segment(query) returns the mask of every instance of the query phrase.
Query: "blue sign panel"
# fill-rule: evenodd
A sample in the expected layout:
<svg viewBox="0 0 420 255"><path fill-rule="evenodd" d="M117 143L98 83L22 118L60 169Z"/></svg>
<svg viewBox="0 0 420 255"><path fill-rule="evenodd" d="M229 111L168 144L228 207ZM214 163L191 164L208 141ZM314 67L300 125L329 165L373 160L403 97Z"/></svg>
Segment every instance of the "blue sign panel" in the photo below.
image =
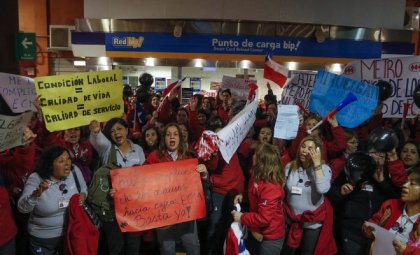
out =
<svg viewBox="0 0 420 255"><path fill-rule="evenodd" d="M186 53L200 53L221 54L264 55L270 52L274 55L293 56L320 57L345 58L354 58L358 59L369 58L380 58L382 43L370 41L336 40L326 40L319 44L315 39L295 38L265 37L249 36L207 35L185 34L180 37L175 37L169 33L137 33L121 32L119 33L107 33L105 36L106 52L163 52Z"/></svg>

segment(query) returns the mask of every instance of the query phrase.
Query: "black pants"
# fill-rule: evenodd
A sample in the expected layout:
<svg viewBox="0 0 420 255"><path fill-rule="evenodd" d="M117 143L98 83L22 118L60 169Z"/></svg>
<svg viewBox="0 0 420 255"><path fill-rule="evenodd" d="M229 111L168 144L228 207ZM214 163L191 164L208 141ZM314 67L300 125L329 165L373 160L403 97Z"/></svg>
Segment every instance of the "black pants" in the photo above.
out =
<svg viewBox="0 0 420 255"><path fill-rule="evenodd" d="M246 245L247 250L253 255L280 255L285 239L285 237L274 240L263 239L260 243L255 239L251 233L252 232L248 232L248 235L245 243Z"/></svg>
<svg viewBox="0 0 420 255"><path fill-rule="evenodd" d="M121 233L120 229L116 220L109 222L103 222L102 227L105 237L107 242L109 255L138 255L140 250L141 239L139 235L135 233Z"/></svg>
<svg viewBox="0 0 420 255"><path fill-rule="evenodd" d="M14 217L18 230L18 232L15 238L16 246L16 255L26 255L30 253L29 248L30 246L29 241L30 237L28 233L28 229L27 225L29 217L29 213L24 214L20 212L19 211L16 206L16 202L12 202L11 205L13 212ZM13 201L17 201L15 198Z"/></svg>
<svg viewBox="0 0 420 255"><path fill-rule="evenodd" d="M214 207L213 212L209 216L207 230L207 235L204 246L204 249L202 249L204 255L207 254L212 254L216 255L223 254L223 247L227 232L230 225L233 221L231 214L232 209L233 211L233 198L229 195L224 195L214 192L213 195L213 203Z"/></svg>
<svg viewBox="0 0 420 255"><path fill-rule="evenodd" d="M187 255L200 255L200 244L198 238L197 226L195 221L185 222L176 224L168 227L159 228L156 230L160 248L160 255L176 255L176 241L180 240L185 248Z"/></svg>
<svg viewBox="0 0 420 255"><path fill-rule="evenodd" d="M293 248L286 246L284 250L283 248L281 255L313 255L315 249L318 242L320 232L322 227L321 227L317 229L305 229L303 230L303 234L300 245L297 249L293 249Z"/></svg>
<svg viewBox="0 0 420 255"><path fill-rule="evenodd" d="M34 255L56 255L57 253L61 254L63 250L63 236L59 237L51 238L40 238L32 236L30 236L30 244L31 254Z"/></svg>
<svg viewBox="0 0 420 255"><path fill-rule="evenodd" d="M341 231L340 236L341 240L341 249L340 254L347 255L362 255L369 254L370 246L371 242L369 239L365 238L363 234L361 233L355 233L346 228L342 228Z"/></svg>

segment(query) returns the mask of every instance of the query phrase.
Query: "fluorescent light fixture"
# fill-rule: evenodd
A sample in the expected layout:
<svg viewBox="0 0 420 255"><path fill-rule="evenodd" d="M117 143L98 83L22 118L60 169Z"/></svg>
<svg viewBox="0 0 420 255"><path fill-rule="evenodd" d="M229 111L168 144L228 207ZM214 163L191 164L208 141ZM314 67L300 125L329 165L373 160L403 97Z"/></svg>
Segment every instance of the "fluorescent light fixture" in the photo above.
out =
<svg viewBox="0 0 420 255"><path fill-rule="evenodd" d="M288 69L294 71L292 70L297 70L297 62L289 62L288 61L287 66Z"/></svg>
<svg viewBox="0 0 420 255"><path fill-rule="evenodd" d="M242 60L241 62L240 60L239 67L245 69L249 69L251 66L252 62L249 60Z"/></svg>
<svg viewBox="0 0 420 255"><path fill-rule="evenodd" d="M217 67L203 67L203 71L206 72L216 72L217 71Z"/></svg>
<svg viewBox="0 0 420 255"><path fill-rule="evenodd" d="M331 72L336 73L340 73L342 72L342 68L341 64L337 63L335 63L331 65L330 70Z"/></svg>
<svg viewBox="0 0 420 255"><path fill-rule="evenodd" d="M145 65L148 66L155 66L155 60L157 59L153 58L146 58Z"/></svg>
<svg viewBox="0 0 420 255"><path fill-rule="evenodd" d="M204 60L202 59L194 59L194 67L198 67L199 68L203 67Z"/></svg>
<svg viewBox="0 0 420 255"><path fill-rule="evenodd" d="M86 61L82 60L75 60L73 63L74 66L79 66L77 67L86 66Z"/></svg>
<svg viewBox="0 0 420 255"><path fill-rule="evenodd" d="M111 65L111 63L110 58L106 57L99 57L97 63L97 65L106 66Z"/></svg>

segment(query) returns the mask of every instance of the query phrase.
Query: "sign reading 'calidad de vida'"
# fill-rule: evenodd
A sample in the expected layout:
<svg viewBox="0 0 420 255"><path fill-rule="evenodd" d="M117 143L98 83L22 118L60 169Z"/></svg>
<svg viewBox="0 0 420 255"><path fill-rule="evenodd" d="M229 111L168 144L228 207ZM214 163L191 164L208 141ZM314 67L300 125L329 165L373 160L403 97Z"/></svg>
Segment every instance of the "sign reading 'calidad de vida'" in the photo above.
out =
<svg viewBox="0 0 420 255"><path fill-rule="evenodd" d="M189 159L169 162L112 170L110 174L112 182L112 186L115 190L114 199L116 219L122 232L134 232L161 227L194 220L205 217L206 213L204 195L200 177L196 169L198 163L197 159Z"/></svg>
<svg viewBox="0 0 420 255"><path fill-rule="evenodd" d="M40 101L46 126L49 131L57 131L81 126L89 124L91 120L106 121L114 117L118 117L122 116L123 111L122 90L123 86L121 70L113 70L109 71L90 72L70 74L66 75L50 76L35 78L35 86L37 94L41 96Z"/></svg>

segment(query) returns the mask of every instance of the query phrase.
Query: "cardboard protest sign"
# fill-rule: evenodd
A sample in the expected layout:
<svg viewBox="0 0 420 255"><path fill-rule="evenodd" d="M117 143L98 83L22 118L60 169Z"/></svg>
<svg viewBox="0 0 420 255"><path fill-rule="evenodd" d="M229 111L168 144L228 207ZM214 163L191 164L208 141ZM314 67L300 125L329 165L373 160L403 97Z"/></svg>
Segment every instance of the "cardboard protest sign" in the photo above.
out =
<svg viewBox="0 0 420 255"><path fill-rule="evenodd" d="M409 102L411 105L408 111L407 118L413 118L415 115L420 113L420 109L413 103L413 93L416 87L420 85L420 56L401 57L382 59L361 60L350 63L345 67L343 76L371 84L375 84L379 80L383 80L389 82L393 87L393 94L385 101L382 109L383 117L388 118L403 118L404 103Z"/></svg>
<svg viewBox="0 0 420 255"><path fill-rule="evenodd" d="M236 151L240 144L246 136L248 132L253 125L255 121L256 117L256 112L258 105L258 100L254 99L252 102L245 106L245 108L240 111L224 128L217 132L217 136L222 140L219 144L219 151L221 152L222 156L228 164L232 156Z"/></svg>
<svg viewBox="0 0 420 255"><path fill-rule="evenodd" d="M249 89L248 85L251 83L256 83L256 81L254 80L249 80L245 79L226 76L223 76L222 81L220 88L223 90L228 89L230 89L231 92L233 97L237 99L241 99L246 100L248 96Z"/></svg>
<svg viewBox="0 0 420 255"><path fill-rule="evenodd" d="M316 72L308 71L292 71L292 77L285 87L283 89L281 96L281 103L284 105L294 105L299 102L305 109L309 109L309 101L316 78Z"/></svg>
<svg viewBox="0 0 420 255"><path fill-rule="evenodd" d="M12 116L0 115L0 152L10 148L23 145L23 134L26 127L33 114L32 112L27 112L16 116Z"/></svg>
<svg viewBox="0 0 420 255"><path fill-rule="evenodd" d="M324 71L319 71L316 77L316 82L311 95L309 108L310 112L317 113L324 117L342 101L351 92L357 97L357 101L351 103L345 107L336 114L337 120L342 126L349 128L354 128L360 125L371 116L378 103L378 88L358 81L352 80L348 78Z"/></svg>
<svg viewBox="0 0 420 255"><path fill-rule="evenodd" d="M36 97L36 92L33 79L28 77L17 75L5 73L0 73L0 92L2 96L12 112L17 113L21 113L27 111L37 111L33 104Z"/></svg>
<svg viewBox="0 0 420 255"><path fill-rule="evenodd" d="M134 232L166 226L182 222L190 221L205 217L206 213L205 202L200 176L196 169L198 163L197 159L190 159L171 162L162 163L112 170L111 173L112 187L116 190L114 199L116 218L122 232Z"/></svg>
<svg viewBox="0 0 420 255"><path fill-rule="evenodd" d="M35 79L35 85L37 94L42 96L40 101L42 107L44 120L46 127L49 131L57 131L87 125L93 120L106 121L114 117L118 117L122 116L124 110L122 96L123 85L122 80L122 70L112 70L110 71L90 72L65 75L41 77Z"/></svg>

